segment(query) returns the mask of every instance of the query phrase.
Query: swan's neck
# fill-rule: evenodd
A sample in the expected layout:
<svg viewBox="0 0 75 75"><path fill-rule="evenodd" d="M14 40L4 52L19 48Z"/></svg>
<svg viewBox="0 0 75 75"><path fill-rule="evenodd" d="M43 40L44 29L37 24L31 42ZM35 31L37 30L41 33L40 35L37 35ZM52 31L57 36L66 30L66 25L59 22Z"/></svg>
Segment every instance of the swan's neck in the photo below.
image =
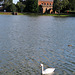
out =
<svg viewBox="0 0 75 75"><path fill-rule="evenodd" d="M42 74L44 70L43 67L42 65L42 67Z"/></svg>

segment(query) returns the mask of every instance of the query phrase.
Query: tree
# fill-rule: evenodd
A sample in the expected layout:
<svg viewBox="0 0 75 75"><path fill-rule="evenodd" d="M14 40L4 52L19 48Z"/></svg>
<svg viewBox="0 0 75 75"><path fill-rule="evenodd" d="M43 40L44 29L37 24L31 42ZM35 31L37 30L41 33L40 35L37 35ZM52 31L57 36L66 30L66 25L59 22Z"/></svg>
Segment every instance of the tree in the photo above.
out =
<svg viewBox="0 0 75 75"><path fill-rule="evenodd" d="M35 12L33 13L38 12L38 0L26 0L26 8L27 12Z"/></svg>
<svg viewBox="0 0 75 75"><path fill-rule="evenodd" d="M66 7L69 3L69 1L67 0L54 0L53 10L56 11L58 11L60 14L60 11L63 11L61 10L65 11Z"/></svg>
<svg viewBox="0 0 75 75"><path fill-rule="evenodd" d="M53 11L56 11L56 6L57 0L54 0L53 5Z"/></svg>
<svg viewBox="0 0 75 75"><path fill-rule="evenodd" d="M71 9L74 10L75 10L75 0L72 0L71 5Z"/></svg>
<svg viewBox="0 0 75 75"><path fill-rule="evenodd" d="M43 10L42 5L39 5L38 11L40 12L38 13L43 13Z"/></svg>
<svg viewBox="0 0 75 75"><path fill-rule="evenodd" d="M69 10L69 6L67 5L69 5L69 1L67 0L62 0L62 6L63 4L62 11L63 13L65 10Z"/></svg>
<svg viewBox="0 0 75 75"><path fill-rule="evenodd" d="M12 0L4 0L3 7L5 11L9 6L10 5L12 4Z"/></svg>
<svg viewBox="0 0 75 75"><path fill-rule="evenodd" d="M62 2L61 0L54 0L53 10L59 12L60 14L60 9L61 11L63 7Z"/></svg>
<svg viewBox="0 0 75 75"><path fill-rule="evenodd" d="M3 0L0 0L1 3Z"/></svg>
<svg viewBox="0 0 75 75"><path fill-rule="evenodd" d="M3 0L5 4L7 2L12 3L12 0Z"/></svg>
<svg viewBox="0 0 75 75"><path fill-rule="evenodd" d="M12 0L8 0L9 3L12 3Z"/></svg>
<svg viewBox="0 0 75 75"><path fill-rule="evenodd" d="M9 3L9 2L4 2L3 7L5 11L10 4Z"/></svg>
<svg viewBox="0 0 75 75"><path fill-rule="evenodd" d="M69 1L67 0L62 0L63 8L67 8L66 7L69 3Z"/></svg>
<svg viewBox="0 0 75 75"><path fill-rule="evenodd" d="M8 6L7 6L6 10L9 12L16 12L17 10L16 6L14 5L16 4L11 3L13 4L11 4Z"/></svg>
<svg viewBox="0 0 75 75"><path fill-rule="evenodd" d="M75 0L73 0L73 5L75 11Z"/></svg>
<svg viewBox="0 0 75 75"><path fill-rule="evenodd" d="M75 0L67 0L69 1L68 8L69 6L69 10L75 10Z"/></svg>
<svg viewBox="0 0 75 75"><path fill-rule="evenodd" d="M16 5L18 9L19 12L23 12L25 7L24 3L23 5L22 2L18 2Z"/></svg>
<svg viewBox="0 0 75 75"><path fill-rule="evenodd" d="M25 0L19 0L19 2L23 2Z"/></svg>

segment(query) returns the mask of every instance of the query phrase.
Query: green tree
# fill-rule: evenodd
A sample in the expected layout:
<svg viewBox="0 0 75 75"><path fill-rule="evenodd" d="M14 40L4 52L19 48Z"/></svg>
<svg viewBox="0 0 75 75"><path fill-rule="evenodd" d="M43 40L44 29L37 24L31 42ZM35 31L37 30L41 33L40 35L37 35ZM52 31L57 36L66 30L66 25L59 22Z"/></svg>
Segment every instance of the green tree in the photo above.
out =
<svg viewBox="0 0 75 75"><path fill-rule="evenodd" d="M18 9L19 12L23 12L25 8L25 5L21 3L23 2L18 2L16 5Z"/></svg>
<svg viewBox="0 0 75 75"><path fill-rule="evenodd" d="M54 0L54 4L53 7L54 11L56 11L60 13L60 9L61 11L63 7L62 2L61 0L55 0L57 1Z"/></svg>
<svg viewBox="0 0 75 75"><path fill-rule="evenodd" d="M67 8L66 7L69 3L69 1L67 0L62 0L63 8Z"/></svg>
<svg viewBox="0 0 75 75"><path fill-rule="evenodd" d="M4 5L7 1L8 0L4 0Z"/></svg>
<svg viewBox="0 0 75 75"><path fill-rule="evenodd" d="M1 3L3 0L0 0Z"/></svg>
<svg viewBox="0 0 75 75"><path fill-rule="evenodd" d="M12 0L8 0L9 3L12 3Z"/></svg>
<svg viewBox="0 0 75 75"><path fill-rule="evenodd" d="M63 6L62 11L63 13L65 10L69 10L69 6L67 5L69 5L69 1L67 0L63 0L62 3Z"/></svg>
<svg viewBox="0 0 75 75"><path fill-rule="evenodd" d="M42 5L39 5L38 9L39 13L41 13L42 15L43 11Z"/></svg>
<svg viewBox="0 0 75 75"><path fill-rule="evenodd" d="M5 11L10 4L9 2L4 2L3 7Z"/></svg>
<svg viewBox="0 0 75 75"><path fill-rule="evenodd" d="M5 11L8 7L8 6L12 4L12 0L4 0L4 2L3 7Z"/></svg>
<svg viewBox="0 0 75 75"><path fill-rule="evenodd" d="M38 0L26 0L26 10L29 12L35 12L33 13L38 12Z"/></svg>
<svg viewBox="0 0 75 75"><path fill-rule="evenodd" d="M69 6L68 4L69 10L75 10L75 0L68 0L69 2Z"/></svg>
<svg viewBox="0 0 75 75"><path fill-rule="evenodd" d="M3 0L5 4L7 2L12 3L12 0Z"/></svg>
<svg viewBox="0 0 75 75"><path fill-rule="evenodd" d="M7 6L6 10L9 12L16 12L17 10L16 6L14 5L16 4L11 3L13 4L11 4L8 6Z"/></svg>
<svg viewBox="0 0 75 75"><path fill-rule="evenodd" d="M69 3L69 1L67 0L54 0L53 10L56 11L58 11L60 14L60 11L63 11L61 10L65 11L66 7Z"/></svg>
<svg viewBox="0 0 75 75"><path fill-rule="evenodd" d="M72 0L71 6L72 10L75 10L75 0Z"/></svg>
<svg viewBox="0 0 75 75"><path fill-rule="evenodd" d="M53 5L53 10L56 11L56 6L57 0L54 0Z"/></svg>
<svg viewBox="0 0 75 75"><path fill-rule="evenodd" d="M23 3L22 4L26 5L26 0L20 0L18 1Z"/></svg>
<svg viewBox="0 0 75 75"><path fill-rule="evenodd" d="M19 0L19 2L23 2L25 0Z"/></svg>
<svg viewBox="0 0 75 75"><path fill-rule="evenodd" d="M72 0L69 0L69 4L68 7L69 5L69 10L71 10L72 6L71 8L72 4Z"/></svg>

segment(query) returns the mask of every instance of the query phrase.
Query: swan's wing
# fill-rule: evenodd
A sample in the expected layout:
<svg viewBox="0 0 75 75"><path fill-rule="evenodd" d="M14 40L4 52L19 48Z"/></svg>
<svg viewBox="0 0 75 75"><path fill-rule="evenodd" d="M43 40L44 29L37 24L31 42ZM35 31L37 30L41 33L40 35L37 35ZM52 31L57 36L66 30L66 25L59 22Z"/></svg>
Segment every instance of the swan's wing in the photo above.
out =
<svg viewBox="0 0 75 75"><path fill-rule="evenodd" d="M43 71L44 74L48 74L54 72L55 68L49 68Z"/></svg>

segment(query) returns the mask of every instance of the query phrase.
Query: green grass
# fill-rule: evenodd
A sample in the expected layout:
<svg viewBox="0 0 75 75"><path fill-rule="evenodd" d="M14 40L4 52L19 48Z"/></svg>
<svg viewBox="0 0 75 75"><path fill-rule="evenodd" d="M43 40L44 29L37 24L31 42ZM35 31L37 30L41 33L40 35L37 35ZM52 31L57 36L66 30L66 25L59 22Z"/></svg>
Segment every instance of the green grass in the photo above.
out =
<svg viewBox="0 0 75 75"><path fill-rule="evenodd" d="M43 14L31 13L17 13L17 15L23 15L36 16L51 16L64 17L75 17L75 14L64 14L66 13L60 14ZM0 15L12 15L12 12L0 12Z"/></svg>
<svg viewBox="0 0 75 75"><path fill-rule="evenodd" d="M0 12L0 15L12 15L12 13L10 12Z"/></svg>
<svg viewBox="0 0 75 75"><path fill-rule="evenodd" d="M42 14L30 13L18 13L18 15L23 15L36 16L52 16L65 17L75 17L75 14Z"/></svg>
<svg viewBox="0 0 75 75"><path fill-rule="evenodd" d="M75 14L43 14L47 16L52 16L63 17L75 17Z"/></svg>

